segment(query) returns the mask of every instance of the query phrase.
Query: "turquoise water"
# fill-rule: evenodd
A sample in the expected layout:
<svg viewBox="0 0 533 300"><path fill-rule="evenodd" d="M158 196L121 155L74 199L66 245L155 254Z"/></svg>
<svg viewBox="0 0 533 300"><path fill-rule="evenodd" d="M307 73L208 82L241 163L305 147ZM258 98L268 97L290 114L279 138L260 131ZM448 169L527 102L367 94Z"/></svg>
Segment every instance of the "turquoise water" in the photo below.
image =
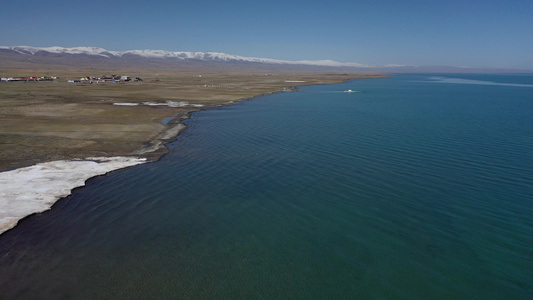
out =
<svg viewBox="0 0 533 300"><path fill-rule="evenodd" d="M270 95L232 106L194 113L187 123L189 127L170 147L172 152L157 162L133 167L90 180L85 188L75 190L73 195L57 203L50 212L28 218L0 238L0 298L77 299L114 298L137 299L198 299L533 299L533 74L495 75L406 74L383 79L357 80L345 84L303 87L301 92ZM342 93L349 88L363 93Z"/></svg>

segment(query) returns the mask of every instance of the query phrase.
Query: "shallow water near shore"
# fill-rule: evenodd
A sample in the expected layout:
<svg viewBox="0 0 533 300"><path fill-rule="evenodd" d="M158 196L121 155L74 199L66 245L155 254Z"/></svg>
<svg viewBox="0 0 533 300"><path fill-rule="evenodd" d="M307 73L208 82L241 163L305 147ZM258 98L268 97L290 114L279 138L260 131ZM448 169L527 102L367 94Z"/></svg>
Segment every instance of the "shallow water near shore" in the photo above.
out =
<svg viewBox="0 0 533 300"><path fill-rule="evenodd" d="M170 147L170 153L157 162L136 166L90 180L86 186L56 204L51 211L30 217L0 237L0 294L7 299L109 298L312 299L531 299L533 290L533 130L533 75L434 75L400 75L383 79L356 80L344 84L302 87L300 93L279 93L230 106L193 113L187 122L188 127ZM341 93L349 89L363 91L359 93Z"/></svg>

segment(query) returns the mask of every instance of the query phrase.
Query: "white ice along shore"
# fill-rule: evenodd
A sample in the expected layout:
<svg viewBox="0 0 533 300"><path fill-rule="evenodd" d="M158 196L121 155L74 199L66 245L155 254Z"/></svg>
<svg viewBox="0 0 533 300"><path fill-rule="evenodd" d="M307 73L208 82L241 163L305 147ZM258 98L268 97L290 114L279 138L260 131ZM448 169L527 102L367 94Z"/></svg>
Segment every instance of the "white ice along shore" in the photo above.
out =
<svg viewBox="0 0 533 300"><path fill-rule="evenodd" d="M152 106L167 106L176 108L183 107L202 107L205 105L201 104L191 104L185 101L168 101L164 102L147 102L137 103L121 102L113 103L113 105L122 106L137 106L141 105Z"/></svg>
<svg viewBox="0 0 533 300"><path fill-rule="evenodd" d="M78 160L65 160L42 163L32 166L17 169L0 173L0 234L14 227L20 219L32 214L48 210L56 201L70 195L73 188L84 186L87 179L119 169L147 162L145 158L125 157L95 157Z"/></svg>

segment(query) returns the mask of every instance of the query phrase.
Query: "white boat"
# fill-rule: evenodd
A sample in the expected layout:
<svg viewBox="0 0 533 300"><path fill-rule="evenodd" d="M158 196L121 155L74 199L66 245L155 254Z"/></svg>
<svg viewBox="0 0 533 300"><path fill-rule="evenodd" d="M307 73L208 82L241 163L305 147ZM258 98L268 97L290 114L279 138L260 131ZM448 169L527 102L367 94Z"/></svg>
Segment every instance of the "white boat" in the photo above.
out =
<svg viewBox="0 0 533 300"><path fill-rule="evenodd" d="M344 91L344 92L349 93L360 92L362 91L356 91L349 89Z"/></svg>

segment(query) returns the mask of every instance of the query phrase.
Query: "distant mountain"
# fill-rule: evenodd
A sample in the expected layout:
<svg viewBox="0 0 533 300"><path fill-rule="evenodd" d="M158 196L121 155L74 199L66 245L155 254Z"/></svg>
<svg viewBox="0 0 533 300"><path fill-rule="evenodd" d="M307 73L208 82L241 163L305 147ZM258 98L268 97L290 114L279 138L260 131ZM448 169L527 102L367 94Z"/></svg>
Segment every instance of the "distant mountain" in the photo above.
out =
<svg viewBox="0 0 533 300"><path fill-rule="evenodd" d="M71 48L55 47L41 47L19 46L0 46L0 50L10 50L20 54L35 55L41 54L45 52L49 53L60 54L99 56L109 58L120 58L130 56L136 56L146 58L171 59L180 60L191 60L214 61L255 63L270 64L310 65L316 66L339 67L347 67L366 68L372 66L355 63L343 63L330 60L302 61L296 61L278 60L265 58L247 57L215 52L173 52L161 50L139 50L117 51L110 51L102 48L94 47L75 47Z"/></svg>
<svg viewBox="0 0 533 300"><path fill-rule="evenodd" d="M296 61L280 60L265 58L247 57L215 52L175 52L160 50L144 50L112 51L97 47L75 47L71 48L55 47L7 46L0 46L0 63L4 68L17 69L37 68L58 69L65 69L69 70L82 68L101 69L126 69L140 68L169 71L174 70L223 70L272 71L277 70L302 71L388 72L456 72L461 73L484 72L500 72L513 70L478 69L457 67L388 65L378 66L350 62L344 63L331 60L306 60Z"/></svg>

